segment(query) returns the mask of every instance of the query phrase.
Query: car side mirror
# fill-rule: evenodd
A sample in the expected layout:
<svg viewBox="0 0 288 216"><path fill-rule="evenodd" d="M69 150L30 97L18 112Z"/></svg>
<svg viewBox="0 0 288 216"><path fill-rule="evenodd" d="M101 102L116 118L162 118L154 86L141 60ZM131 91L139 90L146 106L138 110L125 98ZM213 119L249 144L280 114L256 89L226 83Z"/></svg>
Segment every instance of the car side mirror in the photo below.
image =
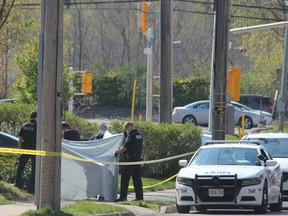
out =
<svg viewBox="0 0 288 216"><path fill-rule="evenodd" d="M273 160L267 160L266 163L267 166L276 166L277 165L277 161Z"/></svg>
<svg viewBox="0 0 288 216"><path fill-rule="evenodd" d="M187 160L182 159L184 160L179 160L178 164L180 165L178 166L185 167L186 166L188 162L187 161Z"/></svg>

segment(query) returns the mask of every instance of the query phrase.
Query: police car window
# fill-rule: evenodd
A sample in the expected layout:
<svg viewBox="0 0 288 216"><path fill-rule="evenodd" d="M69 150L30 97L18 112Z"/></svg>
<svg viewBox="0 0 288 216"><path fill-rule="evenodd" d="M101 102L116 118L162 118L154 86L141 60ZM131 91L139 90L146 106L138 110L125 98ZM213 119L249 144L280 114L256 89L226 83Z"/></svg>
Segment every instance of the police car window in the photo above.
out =
<svg viewBox="0 0 288 216"><path fill-rule="evenodd" d="M256 149L248 148L234 148L227 147L223 148L210 148L200 149L191 162L190 165L251 165L255 166L257 161L257 151Z"/></svg>
<svg viewBox="0 0 288 216"><path fill-rule="evenodd" d="M283 158L288 158L288 139L280 139L277 141L279 141L277 146L276 146L274 151L270 153L273 155L271 156L278 158L276 157Z"/></svg>
<svg viewBox="0 0 288 216"><path fill-rule="evenodd" d="M266 140L260 144L263 145L273 156L275 152L276 152L279 145L279 142L277 140L273 139L271 140Z"/></svg>
<svg viewBox="0 0 288 216"><path fill-rule="evenodd" d="M194 157L190 165L217 165L218 161L219 153L220 149L218 148L210 148L208 149L200 149Z"/></svg>

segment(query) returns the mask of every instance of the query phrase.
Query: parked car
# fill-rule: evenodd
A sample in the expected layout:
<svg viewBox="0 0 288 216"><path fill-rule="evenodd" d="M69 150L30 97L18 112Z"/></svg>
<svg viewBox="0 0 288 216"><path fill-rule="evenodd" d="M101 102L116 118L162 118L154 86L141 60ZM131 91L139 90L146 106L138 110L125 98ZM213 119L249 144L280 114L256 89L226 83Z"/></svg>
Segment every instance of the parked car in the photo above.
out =
<svg viewBox="0 0 288 216"><path fill-rule="evenodd" d="M288 133L249 133L251 134L247 134L241 139L244 140L251 140L259 142L261 145L268 149L268 150L274 159L280 164L283 174L283 199L284 201L288 201Z"/></svg>
<svg viewBox="0 0 288 216"><path fill-rule="evenodd" d="M252 94L241 94L240 97L240 103L245 105L255 110L259 110L266 111L272 113L273 109L273 101L270 97L258 95Z"/></svg>
<svg viewBox="0 0 288 216"><path fill-rule="evenodd" d="M203 145L207 142L212 140L212 134L210 133L205 132L201 134L201 145Z"/></svg>
<svg viewBox="0 0 288 216"><path fill-rule="evenodd" d="M200 125L208 125L209 115L209 104L210 104L209 100L204 100L202 101L198 101L187 105L183 107L175 107L172 114L172 121L175 123L191 124ZM243 126L247 129L258 126L259 122L260 123L264 125L266 124L264 117L259 112L251 110L244 110L245 125ZM240 125L241 127L242 121L242 116L243 110L240 109L236 107L234 107L234 121L235 125Z"/></svg>
<svg viewBox="0 0 288 216"><path fill-rule="evenodd" d="M0 147L3 148L18 148L18 138L12 135L2 132L0 132Z"/></svg>
<svg viewBox="0 0 288 216"><path fill-rule="evenodd" d="M268 112L259 110L255 110L248 107L240 103L233 101L231 101L231 104L235 107L239 108L239 109L248 111L258 113L258 114L263 116L266 122L266 124L271 124L273 121L272 114Z"/></svg>
<svg viewBox="0 0 288 216"><path fill-rule="evenodd" d="M260 145L242 144L224 141L222 144L217 143L205 145L200 147L187 165L187 160L179 160L179 166L186 166L180 170L176 179L176 208L178 213L189 213L191 205L195 207L197 211L205 211L209 209L244 208L252 208L257 213L266 213L269 204L271 211L281 211L282 207L281 182L282 172L279 164L271 157L266 148Z"/></svg>

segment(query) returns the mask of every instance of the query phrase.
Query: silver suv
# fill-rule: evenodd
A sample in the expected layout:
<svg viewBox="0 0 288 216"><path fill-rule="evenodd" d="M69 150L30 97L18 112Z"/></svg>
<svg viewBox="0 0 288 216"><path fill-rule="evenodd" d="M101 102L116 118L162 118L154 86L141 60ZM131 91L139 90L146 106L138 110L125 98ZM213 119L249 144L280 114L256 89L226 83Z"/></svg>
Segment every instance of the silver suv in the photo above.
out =
<svg viewBox="0 0 288 216"><path fill-rule="evenodd" d="M288 133L251 133L246 135L241 139L244 140L254 140L258 142L267 149L275 160L280 164L283 174L283 201L288 201Z"/></svg>

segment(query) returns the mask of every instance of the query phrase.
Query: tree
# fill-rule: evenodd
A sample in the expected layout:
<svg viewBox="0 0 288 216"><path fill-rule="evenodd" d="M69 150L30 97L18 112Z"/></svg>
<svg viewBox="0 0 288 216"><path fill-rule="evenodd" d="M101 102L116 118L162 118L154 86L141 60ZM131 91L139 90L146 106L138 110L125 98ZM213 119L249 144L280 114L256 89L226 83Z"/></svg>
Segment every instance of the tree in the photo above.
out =
<svg viewBox="0 0 288 216"><path fill-rule="evenodd" d="M241 93L250 93L267 95L273 97L276 89L280 88L280 79L277 79L277 70L281 69L282 60L283 42L284 40L282 28L277 28L273 29L253 31L248 33L243 33L231 38L233 42L233 49L241 50L242 54L247 57L252 63L248 72L242 75L241 89ZM254 0L250 1L249 7L245 6L246 0L239 0L234 1L233 14L234 16L245 17L254 17L258 19L234 18L232 23L232 27L241 27L264 24L284 20L284 13L283 2L278 0L270 1L261 1L261 2ZM241 7L238 5L245 5Z"/></svg>
<svg viewBox="0 0 288 216"><path fill-rule="evenodd" d="M14 56L16 52L21 52L21 46L25 41L31 37L36 37L34 31L37 27L35 29L35 23L31 17L31 13L27 14L25 10L21 7L22 1L20 0L13 0L7 1L3 0L0 9L0 52L1 56L0 61L0 98L5 98L12 95L14 92L13 86L15 78L18 76L17 72L17 66L14 60Z"/></svg>

